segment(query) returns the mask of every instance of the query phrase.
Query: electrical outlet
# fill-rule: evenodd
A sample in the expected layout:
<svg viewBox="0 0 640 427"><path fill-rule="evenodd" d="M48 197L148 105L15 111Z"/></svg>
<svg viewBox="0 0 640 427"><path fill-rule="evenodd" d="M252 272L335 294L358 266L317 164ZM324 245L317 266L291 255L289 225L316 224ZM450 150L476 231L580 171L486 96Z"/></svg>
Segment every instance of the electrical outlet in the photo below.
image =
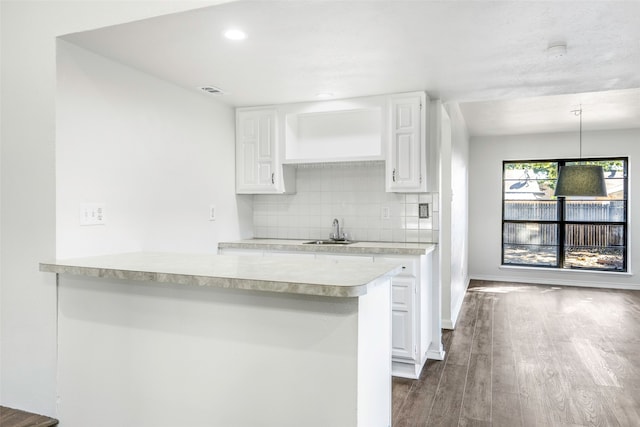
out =
<svg viewBox="0 0 640 427"><path fill-rule="evenodd" d="M106 225L106 220L105 203L82 203L80 206L80 226L99 225Z"/></svg>
<svg viewBox="0 0 640 427"><path fill-rule="evenodd" d="M430 214L429 213L429 204L427 203L420 203L419 206L419 218L423 219L428 218L429 218Z"/></svg>
<svg viewBox="0 0 640 427"><path fill-rule="evenodd" d="M210 205L209 210L209 221L215 221L216 219L216 209L215 205Z"/></svg>
<svg viewBox="0 0 640 427"><path fill-rule="evenodd" d="M382 219L386 219L384 220L390 219L390 208L388 207L382 207Z"/></svg>

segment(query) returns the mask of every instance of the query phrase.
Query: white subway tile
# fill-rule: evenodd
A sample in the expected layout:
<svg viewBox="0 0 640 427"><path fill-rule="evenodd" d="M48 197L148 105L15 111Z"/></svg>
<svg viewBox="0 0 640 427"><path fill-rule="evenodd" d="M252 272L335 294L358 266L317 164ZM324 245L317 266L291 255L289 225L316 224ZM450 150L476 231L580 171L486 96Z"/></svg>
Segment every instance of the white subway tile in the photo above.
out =
<svg viewBox="0 0 640 427"><path fill-rule="evenodd" d="M406 230L402 229L393 229L392 232L392 241L397 242L406 242Z"/></svg>
<svg viewBox="0 0 640 427"><path fill-rule="evenodd" d="M416 243L420 241L419 236L419 230L415 229L416 230L406 230L406 242Z"/></svg>
<svg viewBox="0 0 640 427"><path fill-rule="evenodd" d="M432 225L432 218L424 219L426 218L423 218L419 219L419 229L424 230L430 230L433 228Z"/></svg>
<svg viewBox="0 0 640 427"><path fill-rule="evenodd" d="M432 195L431 193L421 193L419 196L419 203L432 203L433 200Z"/></svg>
<svg viewBox="0 0 640 427"><path fill-rule="evenodd" d="M419 228L419 222L418 218L406 217L405 220L405 228L408 230L418 230Z"/></svg>
<svg viewBox="0 0 640 427"><path fill-rule="evenodd" d="M268 217L265 215L254 215L254 227L264 227L268 226Z"/></svg>
<svg viewBox="0 0 640 427"><path fill-rule="evenodd" d="M407 203L405 206L405 216L409 217L413 217L417 218L419 213L418 204L416 203Z"/></svg>
<svg viewBox="0 0 640 427"><path fill-rule="evenodd" d="M378 228L368 228L367 231L366 240L369 241L380 241L381 239L381 230Z"/></svg>
<svg viewBox="0 0 640 427"><path fill-rule="evenodd" d="M393 241L393 234L392 230L388 229L389 230L382 229L380 233L380 241L388 242Z"/></svg>
<svg viewBox="0 0 640 427"><path fill-rule="evenodd" d="M433 236L433 234L431 230L420 230L419 233L419 241L422 243L428 243L432 242Z"/></svg>

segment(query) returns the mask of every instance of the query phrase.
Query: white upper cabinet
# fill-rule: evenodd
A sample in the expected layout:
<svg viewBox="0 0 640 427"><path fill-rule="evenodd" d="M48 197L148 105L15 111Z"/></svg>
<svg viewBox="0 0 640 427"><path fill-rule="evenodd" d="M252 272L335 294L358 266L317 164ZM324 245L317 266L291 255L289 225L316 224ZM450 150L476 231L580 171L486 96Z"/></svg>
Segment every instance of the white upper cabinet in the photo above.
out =
<svg viewBox="0 0 640 427"><path fill-rule="evenodd" d="M429 191L432 180L428 178L434 156L430 155L428 118L429 100L425 92L404 93L338 100L277 105L269 107L240 108L236 110L236 194L295 193L295 164L376 161L386 161L386 191L405 193Z"/></svg>
<svg viewBox="0 0 640 427"><path fill-rule="evenodd" d="M422 92L390 95L388 104L389 122L389 143L386 167L386 186L388 192L427 192L427 166L429 159L427 143L427 110L428 106L426 94Z"/></svg>
<svg viewBox="0 0 640 427"><path fill-rule="evenodd" d="M279 193L296 191L292 187L296 182L285 175L285 171L280 162L279 153L277 111L273 108L251 108L236 110L236 193L243 194Z"/></svg>

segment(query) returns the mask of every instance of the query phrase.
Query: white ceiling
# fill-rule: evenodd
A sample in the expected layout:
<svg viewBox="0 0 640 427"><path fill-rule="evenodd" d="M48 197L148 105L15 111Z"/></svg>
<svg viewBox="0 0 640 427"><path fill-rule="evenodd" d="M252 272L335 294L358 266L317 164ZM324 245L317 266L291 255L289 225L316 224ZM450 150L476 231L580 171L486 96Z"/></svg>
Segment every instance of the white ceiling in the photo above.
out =
<svg viewBox="0 0 640 427"><path fill-rule="evenodd" d="M330 92L339 98L422 90L446 102L459 102L472 135L524 133L576 130L576 119L569 111L583 103L585 129L625 128L640 127L640 1L303 1L240 1L64 36L68 41L194 91L203 84L221 87L227 95L207 95L234 106L260 105L315 100L318 93ZM244 29L249 37L239 43L224 39L221 33L230 26ZM567 43L567 53L560 58L547 54L547 47L558 40Z"/></svg>

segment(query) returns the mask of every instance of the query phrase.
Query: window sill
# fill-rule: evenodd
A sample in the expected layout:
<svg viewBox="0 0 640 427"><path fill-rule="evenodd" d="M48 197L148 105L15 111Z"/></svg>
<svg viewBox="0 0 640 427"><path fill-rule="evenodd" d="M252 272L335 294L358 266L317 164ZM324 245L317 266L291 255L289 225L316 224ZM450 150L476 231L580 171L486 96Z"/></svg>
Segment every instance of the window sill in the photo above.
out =
<svg viewBox="0 0 640 427"><path fill-rule="evenodd" d="M551 268L539 267L517 266L504 265L500 265L498 269L505 270L516 270L539 271L560 272L565 274L568 273L593 274L601 274L623 276L633 276L632 271L623 272L613 271L590 270L570 269Z"/></svg>

